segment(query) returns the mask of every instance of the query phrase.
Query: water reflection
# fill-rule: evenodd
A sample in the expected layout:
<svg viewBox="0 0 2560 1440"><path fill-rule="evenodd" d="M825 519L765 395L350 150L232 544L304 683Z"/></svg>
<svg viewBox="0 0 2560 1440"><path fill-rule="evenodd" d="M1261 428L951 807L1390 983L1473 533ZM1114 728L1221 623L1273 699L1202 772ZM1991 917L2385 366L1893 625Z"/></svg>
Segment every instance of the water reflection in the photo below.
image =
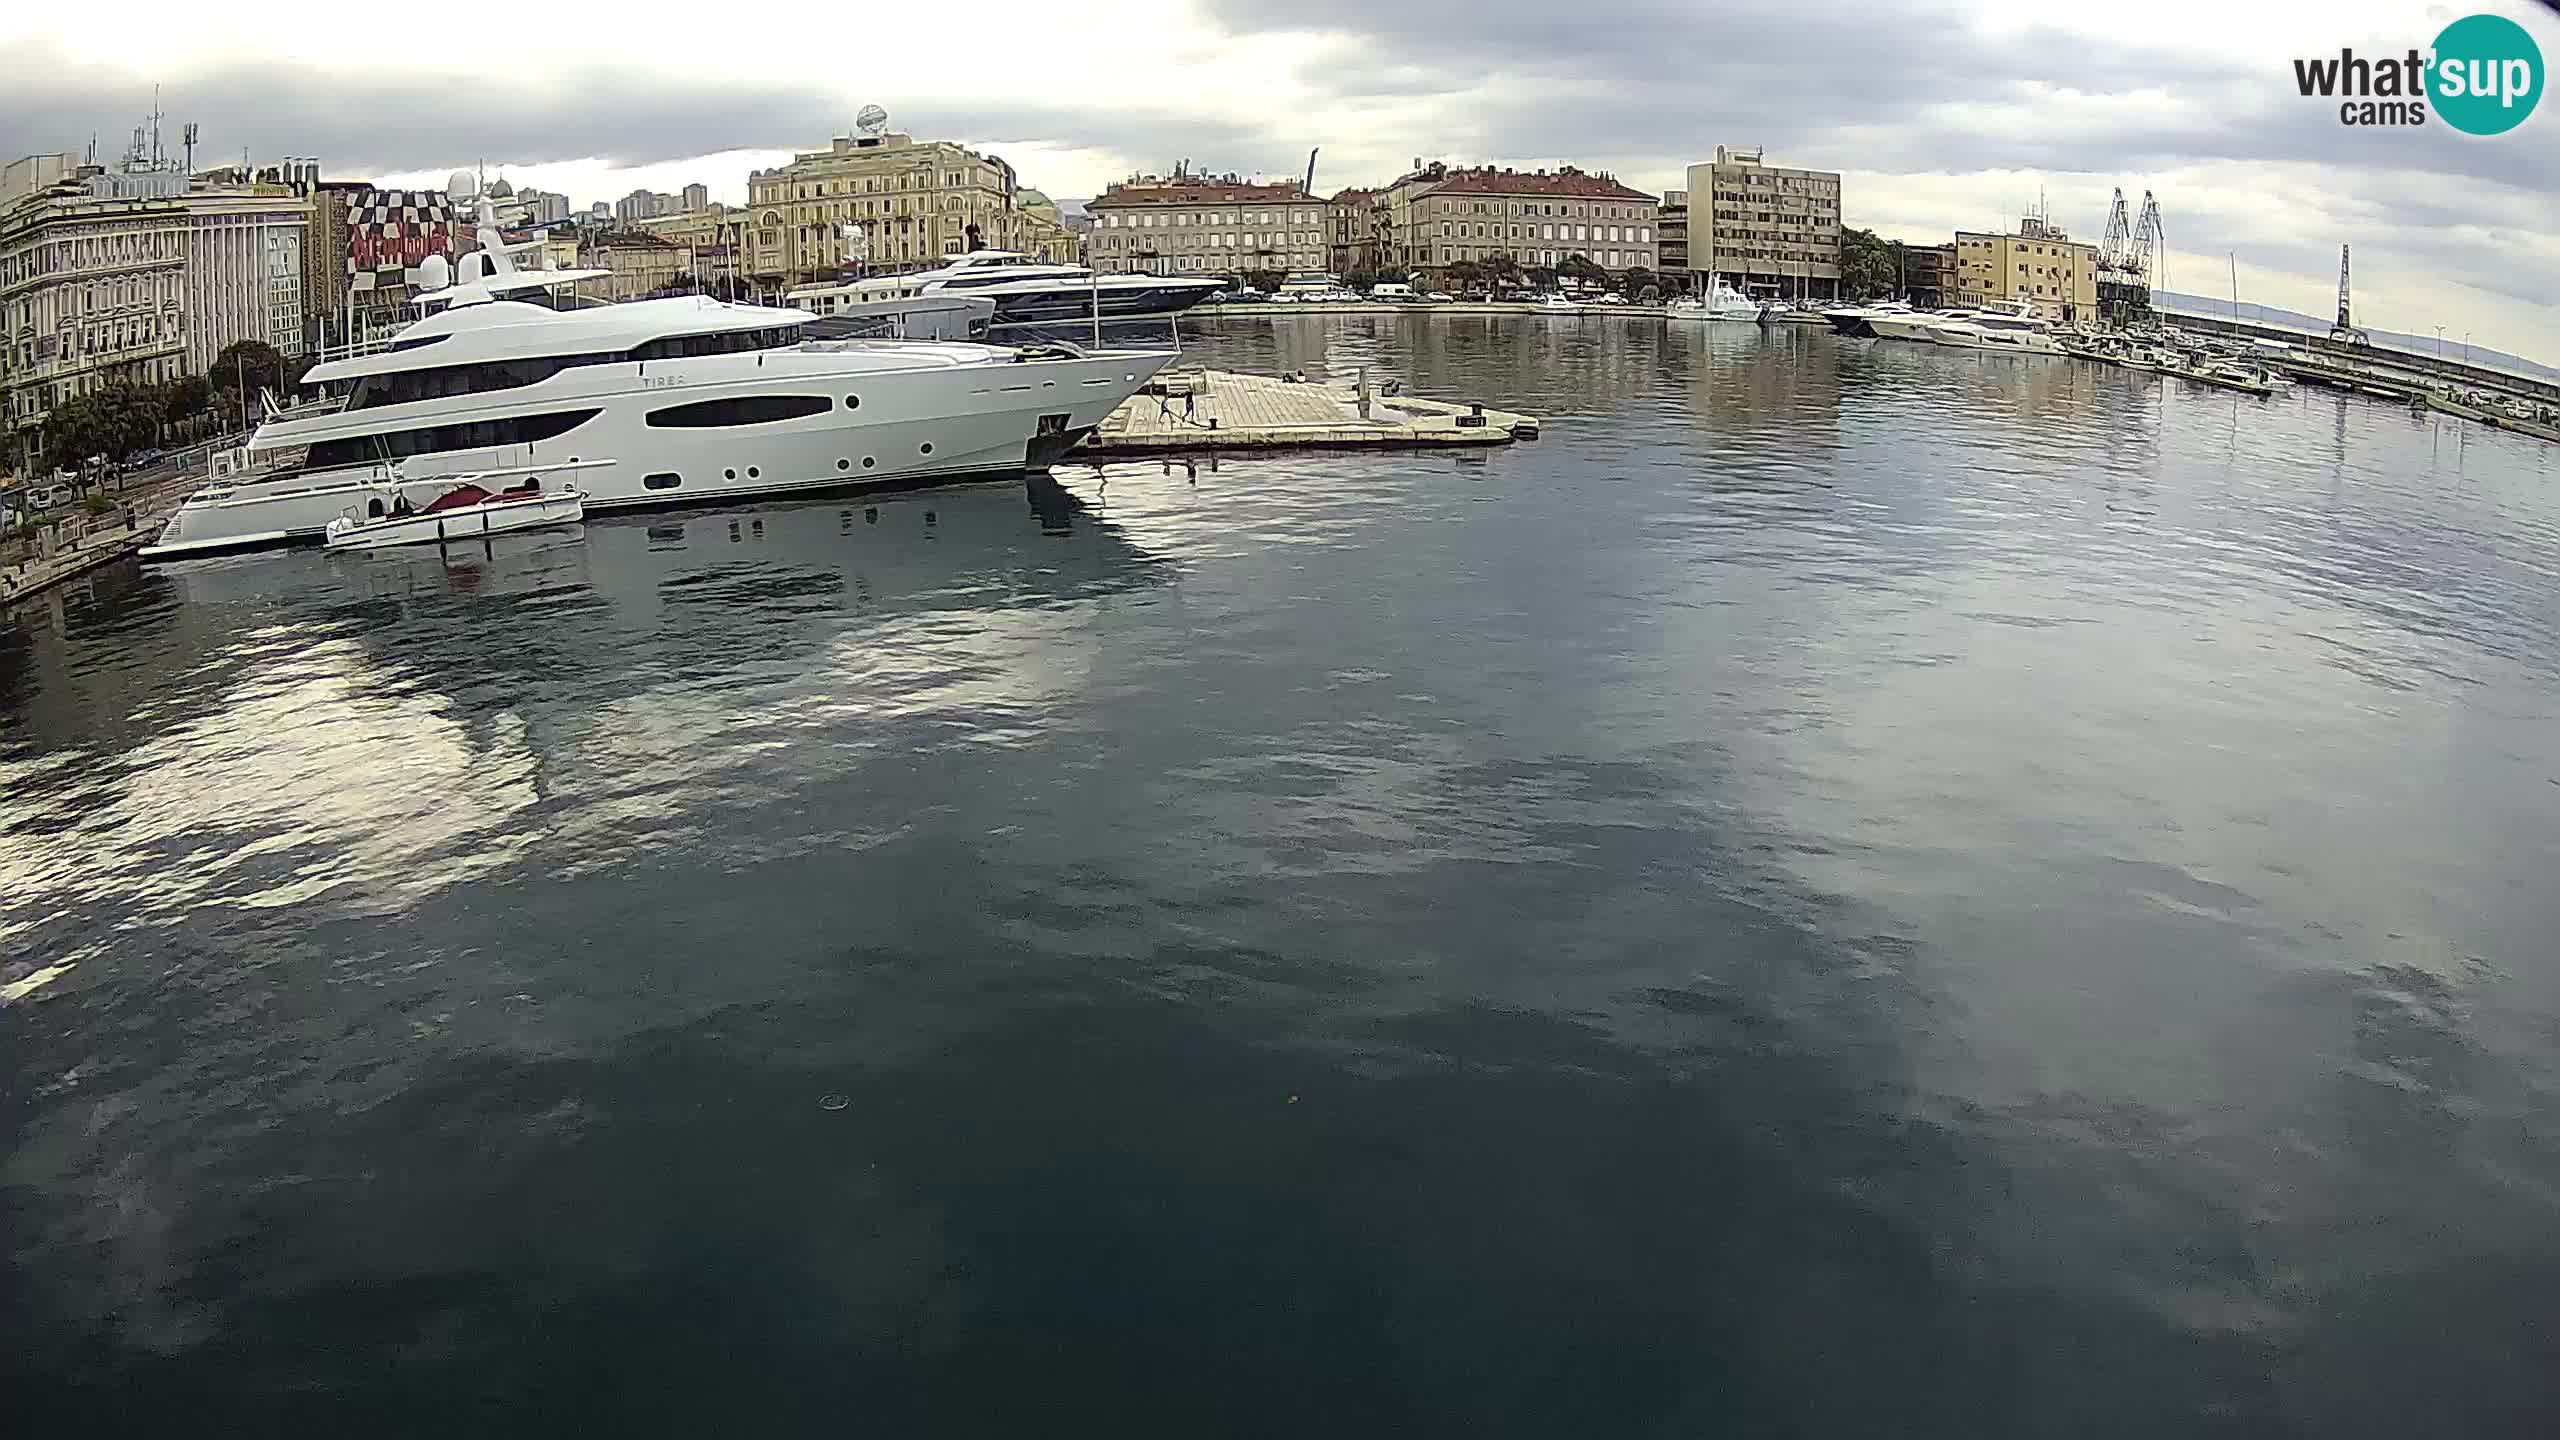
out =
<svg viewBox="0 0 2560 1440"><path fill-rule="evenodd" d="M672 1377L587 1387L578 1416L797 1431L857 1413L893 1429L1293 1427L1437 1433L2528 1433L2550 1369L2534 1318L2559 1270L2553 776L2560 776L2559 507L2540 453L2493 440L2458 449L2395 409L2319 394L2260 403L2125 375L1782 333L1583 320L1267 318L1192 335L1197 360L1373 375L1547 415L1541 442L1473 453L1239 457L1071 468L1061 482L602 520L572 547L359 567L312 555L157 575L9 643L0 956L15 1095L5 1181L18 1305L0 1311L1 1372L50 1419L110 1384L129 1406L395 1428L482 1394L529 1414L564 1374Z"/></svg>

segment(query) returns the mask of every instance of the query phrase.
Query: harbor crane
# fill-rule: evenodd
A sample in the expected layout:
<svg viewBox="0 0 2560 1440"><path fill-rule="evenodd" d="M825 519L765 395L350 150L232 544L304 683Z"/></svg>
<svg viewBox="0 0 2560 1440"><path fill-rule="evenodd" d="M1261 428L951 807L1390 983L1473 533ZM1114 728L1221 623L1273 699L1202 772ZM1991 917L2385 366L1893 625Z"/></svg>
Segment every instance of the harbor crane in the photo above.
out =
<svg viewBox="0 0 2560 1440"><path fill-rule="evenodd" d="M2123 275L2131 266L2132 227L2122 187L2117 187L2114 191L2099 253L2098 261L2101 272L2137 280Z"/></svg>
<svg viewBox="0 0 2560 1440"><path fill-rule="evenodd" d="M2146 190L2140 212L2133 229L2133 268L2144 277L2145 284L2157 286L2163 279L2154 269L2155 263L2165 268L2167 249L2164 225L2158 203L2150 191Z"/></svg>
<svg viewBox="0 0 2560 1440"><path fill-rule="evenodd" d="M2349 275L2350 246L2342 243L2336 320L2329 333L2330 340L2361 346L2369 346L2371 342L2368 332L2354 326L2351 320Z"/></svg>

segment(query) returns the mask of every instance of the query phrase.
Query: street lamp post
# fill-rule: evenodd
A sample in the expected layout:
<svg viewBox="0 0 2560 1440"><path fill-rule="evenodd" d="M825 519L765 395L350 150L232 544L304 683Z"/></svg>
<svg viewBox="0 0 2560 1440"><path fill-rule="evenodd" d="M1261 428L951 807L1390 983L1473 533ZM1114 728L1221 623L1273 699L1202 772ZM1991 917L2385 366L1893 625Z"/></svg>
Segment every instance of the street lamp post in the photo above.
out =
<svg viewBox="0 0 2560 1440"><path fill-rule="evenodd" d="M2438 357L2441 364L2443 358L2443 339L2445 328L2442 324L2435 327L2438 339Z"/></svg>

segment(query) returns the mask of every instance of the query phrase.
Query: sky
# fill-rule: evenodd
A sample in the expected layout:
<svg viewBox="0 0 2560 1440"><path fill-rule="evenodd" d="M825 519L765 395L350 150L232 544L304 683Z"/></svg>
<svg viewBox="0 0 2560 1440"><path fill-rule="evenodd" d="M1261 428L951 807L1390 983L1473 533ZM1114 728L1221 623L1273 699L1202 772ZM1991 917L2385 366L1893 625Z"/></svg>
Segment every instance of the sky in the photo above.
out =
<svg viewBox="0 0 2560 1440"><path fill-rule="evenodd" d="M507 14L487 54L406 16L363 19L341 3L281 0L219 12L135 0L108 13L28 5L0 20L0 146L9 156L97 144L111 155L159 95L169 137L189 119L203 127L197 162L313 153L329 177L424 185L474 163L585 202L701 180L719 200L743 202L747 172L846 133L862 104L884 105L895 129L1000 153L1028 184L1064 200L1187 160L1195 170L1299 177L1318 146L1317 190L1388 182L1418 158L1534 167L1571 163L1663 191L1721 144L1763 146L1769 162L1842 171L1844 221L1916 243L1943 243L1955 228L2006 228L2034 204L2080 239L2099 240L2112 190L2159 196L2170 246L2168 287L2219 296L2236 285L2244 301L2332 313L2340 243L2353 243L2358 321L2424 335L2434 330L2560 364L2560 98L2502 137L2469 138L2444 125L2357 129L2294 87L2294 57L2401 54L2470 12L2507 14L2560 60L2560 0L2483 0L2448 7L2383 0L2151 0L2117 7L2032 0L1746 0L1728 5L1661 0L1167 0L1143 8L1052 0L976 0L965 30L987 46L960 52L949 17L932 9L767 0L754 28L692 8L623 7L606 26L577 11Z"/></svg>

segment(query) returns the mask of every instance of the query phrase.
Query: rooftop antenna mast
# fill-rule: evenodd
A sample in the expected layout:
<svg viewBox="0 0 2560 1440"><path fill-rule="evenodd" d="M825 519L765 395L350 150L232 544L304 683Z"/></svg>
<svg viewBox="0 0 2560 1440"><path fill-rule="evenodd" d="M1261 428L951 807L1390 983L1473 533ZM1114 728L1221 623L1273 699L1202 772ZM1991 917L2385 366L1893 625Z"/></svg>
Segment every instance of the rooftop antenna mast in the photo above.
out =
<svg viewBox="0 0 2560 1440"><path fill-rule="evenodd" d="M1311 148L1304 187L1306 194L1313 195L1313 184L1316 167L1317 157L1320 152L1320 146Z"/></svg>
<svg viewBox="0 0 2560 1440"><path fill-rule="evenodd" d="M151 146L150 165L155 172L165 166L165 156L161 139L161 122L164 117L160 105L160 86L155 83L153 107L150 117L151 127Z"/></svg>

